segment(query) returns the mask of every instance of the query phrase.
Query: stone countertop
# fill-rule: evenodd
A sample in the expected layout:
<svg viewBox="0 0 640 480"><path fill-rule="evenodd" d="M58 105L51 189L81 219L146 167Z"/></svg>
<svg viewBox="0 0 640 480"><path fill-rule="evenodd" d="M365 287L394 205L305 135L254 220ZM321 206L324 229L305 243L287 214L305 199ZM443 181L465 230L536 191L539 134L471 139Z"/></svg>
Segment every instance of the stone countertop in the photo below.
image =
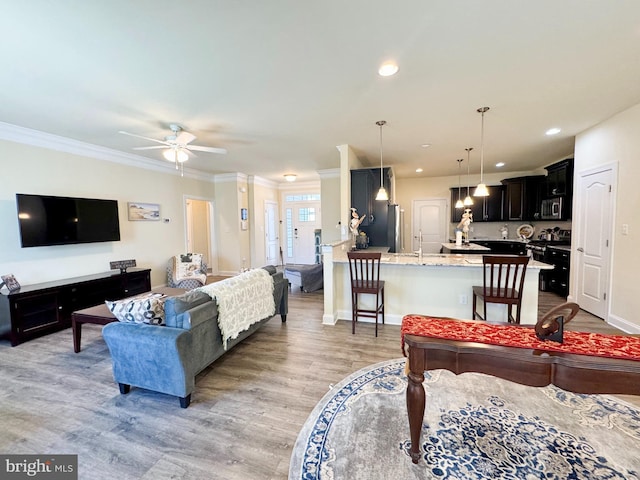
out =
<svg viewBox="0 0 640 480"><path fill-rule="evenodd" d="M470 267L475 268L482 267L483 263L481 255L450 254L423 254L421 260L417 254L407 253L405 254L383 253L381 259L381 265L414 266L437 267ZM528 268L544 270L550 270L554 268L553 265L549 265L538 261L530 260L528 264ZM333 263L348 263L348 259L346 251L336 253L333 259Z"/></svg>
<svg viewBox="0 0 640 480"><path fill-rule="evenodd" d="M442 247L447 250L458 253L462 253L466 251L481 252L490 252L491 250L490 248L479 245L473 243L458 245L455 243L442 243Z"/></svg>

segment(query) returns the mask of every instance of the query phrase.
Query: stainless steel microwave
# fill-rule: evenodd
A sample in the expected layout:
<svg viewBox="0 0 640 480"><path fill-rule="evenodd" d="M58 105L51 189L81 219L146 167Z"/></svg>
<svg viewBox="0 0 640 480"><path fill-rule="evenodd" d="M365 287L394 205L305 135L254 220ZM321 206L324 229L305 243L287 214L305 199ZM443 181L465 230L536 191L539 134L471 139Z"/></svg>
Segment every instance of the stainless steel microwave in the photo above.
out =
<svg viewBox="0 0 640 480"><path fill-rule="evenodd" d="M562 219L563 207L563 197L553 197L555 198L546 199L542 201L541 210L541 219L546 220L558 220Z"/></svg>

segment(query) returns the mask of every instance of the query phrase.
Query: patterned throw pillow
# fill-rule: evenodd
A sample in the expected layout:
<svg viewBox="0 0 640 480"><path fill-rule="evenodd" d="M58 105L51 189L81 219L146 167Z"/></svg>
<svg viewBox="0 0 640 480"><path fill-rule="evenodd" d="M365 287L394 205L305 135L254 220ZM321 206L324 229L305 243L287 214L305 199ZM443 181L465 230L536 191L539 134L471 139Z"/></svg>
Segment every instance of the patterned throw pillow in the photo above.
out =
<svg viewBox="0 0 640 480"><path fill-rule="evenodd" d="M148 292L137 296L115 301L105 301L106 305L118 320L122 322L139 323L146 323L156 325L163 325L165 316L164 309L164 303L167 297L166 295L161 293Z"/></svg>

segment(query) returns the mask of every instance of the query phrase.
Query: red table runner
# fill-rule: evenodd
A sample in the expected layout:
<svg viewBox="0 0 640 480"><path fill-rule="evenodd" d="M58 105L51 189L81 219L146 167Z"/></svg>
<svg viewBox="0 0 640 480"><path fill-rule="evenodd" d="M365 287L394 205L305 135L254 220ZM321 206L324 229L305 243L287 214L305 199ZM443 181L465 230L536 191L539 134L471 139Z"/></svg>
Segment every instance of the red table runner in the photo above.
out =
<svg viewBox="0 0 640 480"><path fill-rule="evenodd" d="M483 322L433 317L411 314L403 316L401 331L402 350L404 355L404 336L407 334L451 340L483 343L501 346L539 350L631 360L640 360L640 338L618 335L608 335L593 333L569 331L564 331L564 344L551 341L539 341L533 328L510 325L499 325Z"/></svg>

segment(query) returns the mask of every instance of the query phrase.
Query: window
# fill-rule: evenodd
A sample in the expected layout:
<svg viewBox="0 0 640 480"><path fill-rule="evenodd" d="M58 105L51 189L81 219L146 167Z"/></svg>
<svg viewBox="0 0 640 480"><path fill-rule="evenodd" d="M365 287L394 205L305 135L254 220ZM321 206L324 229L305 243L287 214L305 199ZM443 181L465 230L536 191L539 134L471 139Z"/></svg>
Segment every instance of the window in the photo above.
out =
<svg viewBox="0 0 640 480"><path fill-rule="evenodd" d="M289 195L285 195L285 201L288 202L312 201L318 201L322 200L320 194L293 194Z"/></svg>
<svg viewBox="0 0 640 480"><path fill-rule="evenodd" d="M300 208L299 211L298 216L298 220L301 222L315 222L316 218L315 208L311 207L312 208Z"/></svg>

